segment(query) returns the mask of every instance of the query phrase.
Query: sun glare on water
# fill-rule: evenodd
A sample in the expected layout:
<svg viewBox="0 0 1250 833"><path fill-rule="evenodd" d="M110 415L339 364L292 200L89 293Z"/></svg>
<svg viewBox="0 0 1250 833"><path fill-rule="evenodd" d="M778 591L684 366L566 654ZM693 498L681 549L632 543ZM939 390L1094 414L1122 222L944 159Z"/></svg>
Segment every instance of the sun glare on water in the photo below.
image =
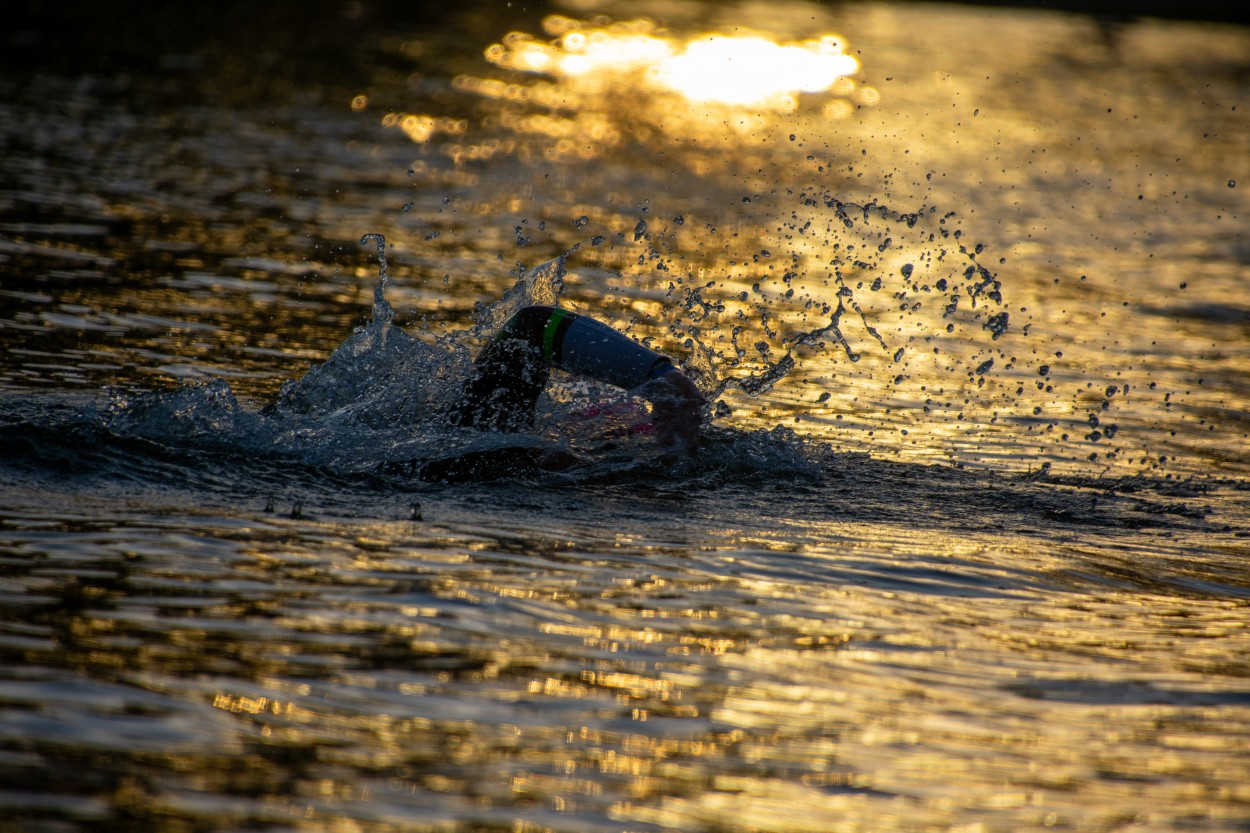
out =
<svg viewBox="0 0 1250 833"><path fill-rule="evenodd" d="M839 81L858 71L856 59L842 52L840 42L832 36L796 44L778 44L761 37L730 37L713 35L690 43L683 52L668 58L656 66L650 76L657 84L680 93L692 101L706 101L737 105L763 105L788 106L796 93L817 93L831 91Z"/></svg>
<svg viewBox="0 0 1250 833"><path fill-rule="evenodd" d="M676 92L692 102L792 110L800 93L843 93L854 87L844 83L860 69L855 58L846 54L843 40L834 34L803 41L778 43L761 35L734 36L710 33L686 39L666 35L644 21L619 23L599 28L584 28L580 22L554 15L545 21L545 28L557 38L545 42L522 33L513 33L486 51L486 58L499 67L574 81L580 80L601 84L624 81L656 91Z"/></svg>
<svg viewBox="0 0 1250 833"><path fill-rule="evenodd" d="M572 158L591 159L627 141L696 140L704 146L723 145L741 146L767 141L791 115L802 112L824 119L842 119L853 113L856 105L873 105L879 99L874 89L855 80L860 65L840 36L829 33L801 40L788 40L754 31L708 32L679 37L648 20L587 22L552 14L543 21L544 36L513 31L485 50L485 60L505 73L490 75L458 74L450 84L458 92L499 102L488 123L494 135L481 139L464 120L417 113L388 112L382 124L402 129L414 142L425 145L437 139L438 150L458 162L485 158L523 146L553 161Z"/></svg>

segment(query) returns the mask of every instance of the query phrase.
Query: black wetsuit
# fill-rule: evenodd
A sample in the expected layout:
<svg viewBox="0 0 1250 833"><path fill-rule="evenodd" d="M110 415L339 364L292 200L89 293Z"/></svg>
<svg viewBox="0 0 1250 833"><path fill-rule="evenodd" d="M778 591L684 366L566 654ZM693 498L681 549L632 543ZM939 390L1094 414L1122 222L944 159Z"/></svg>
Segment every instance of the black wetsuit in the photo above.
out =
<svg viewBox="0 0 1250 833"><path fill-rule="evenodd" d="M499 431L522 431L532 426L536 401L546 387L551 366L625 389L635 388L674 369L671 359L639 344L599 321L554 307L534 305L520 309L503 326L492 342L484 348L476 360L474 375L466 387L453 417L460 426Z"/></svg>

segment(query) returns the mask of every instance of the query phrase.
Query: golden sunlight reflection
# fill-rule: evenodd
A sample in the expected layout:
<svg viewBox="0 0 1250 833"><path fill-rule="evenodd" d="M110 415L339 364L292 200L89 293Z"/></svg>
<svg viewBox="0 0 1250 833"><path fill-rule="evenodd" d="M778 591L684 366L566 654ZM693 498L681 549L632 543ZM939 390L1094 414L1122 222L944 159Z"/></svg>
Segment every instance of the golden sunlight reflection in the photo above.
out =
<svg viewBox="0 0 1250 833"><path fill-rule="evenodd" d="M858 65L854 58L844 53L837 37L828 36L817 41L779 45L761 37L727 37L714 35L690 43L683 53L667 59L655 67L650 77L662 86L679 92L692 101L709 101L741 105L761 105L790 110L796 93L815 93L829 91L841 80L857 71Z"/></svg>
<svg viewBox="0 0 1250 833"><path fill-rule="evenodd" d="M550 160L593 158L629 139L647 142L662 136L738 144L764 141L776 131L779 118L804 110L828 121L851 116L856 106L872 106L880 100L876 90L853 79L860 67L839 35L829 34L803 40L788 40L755 32L676 35L647 20L590 23L554 14L542 21L546 37L513 31L484 51L491 65L514 74L494 78L461 73L450 81L453 90L503 105L482 128L498 127L515 137L533 137L545 145L539 152ZM437 149L459 162L491 154L491 149L453 140L461 134L476 134L464 120L392 111L381 119L384 126L398 128L417 144L428 144L440 136L450 139Z"/></svg>
<svg viewBox="0 0 1250 833"><path fill-rule="evenodd" d="M670 35L647 21L628 21L591 29L567 17L549 16L543 25L556 38L542 42L527 34L514 32L486 50L486 58L499 67L604 87L621 82L653 90L679 93L689 101L782 110L794 110L799 94L836 91L846 95L855 89L848 80L859 69L857 59L846 53L844 41L834 34L799 42L777 43L761 35L731 36L709 33L686 39Z"/></svg>

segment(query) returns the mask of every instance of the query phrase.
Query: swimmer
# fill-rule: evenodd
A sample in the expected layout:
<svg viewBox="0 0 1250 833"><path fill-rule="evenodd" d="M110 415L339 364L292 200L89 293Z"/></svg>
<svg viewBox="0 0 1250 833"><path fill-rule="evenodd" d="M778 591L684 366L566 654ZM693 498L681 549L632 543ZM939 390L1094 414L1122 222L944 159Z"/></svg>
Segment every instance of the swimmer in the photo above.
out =
<svg viewBox="0 0 1250 833"><path fill-rule="evenodd" d="M545 389L552 367L621 388L652 403L650 415L623 430L628 434L652 434L661 448L690 456L696 452L706 401L694 383L667 358L594 319L551 306L526 306L515 313L478 355L469 381L451 409L450 421L457 426L496 432L523 432L533 427L536 402ZM566 469L580 460L564 448L537 448L527 441L513 446L494 447L433 459L390 460L375 469L383 475L418 479L429 482L472 482ZM624 403L603 408L592 406L585 414L587 419L606 414L612 419L624 415L645 416L645 412ZM285 386L283 395L260 410L262 416L277 416L287 394Z"/></svg>
<svg viewBox="0 0 1250 833"><path fill-rule="evenodd" d="M597 320L555 307L534 305L522 308L509 319L476 359L473 374L453 414L459 426L507 432L524 430L532 426L536 401L546 386L551 366L638 394L652 404L651 418L659 444L689 455L696 451L705 401L695 384L675 367L671 359L636 342Z"/></svg>

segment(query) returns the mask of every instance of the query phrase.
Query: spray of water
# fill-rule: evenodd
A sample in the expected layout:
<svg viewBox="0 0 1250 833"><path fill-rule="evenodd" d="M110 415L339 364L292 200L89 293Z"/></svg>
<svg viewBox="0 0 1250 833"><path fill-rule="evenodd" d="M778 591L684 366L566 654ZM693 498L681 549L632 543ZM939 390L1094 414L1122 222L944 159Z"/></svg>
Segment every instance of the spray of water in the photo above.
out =
<svg viewBox="0 0 1250 833"><path fill-rule="evenodd" d="M386 240L384 235L380 233L367 233L360 239L360 245L364 246L373 243L376 248L376 253L379 266L379 278L374 290L374 300L372 313L374 322L386 329L393 321L395 312L385 298L385 292L390 280L388 263L386 255Z"/></svg>

